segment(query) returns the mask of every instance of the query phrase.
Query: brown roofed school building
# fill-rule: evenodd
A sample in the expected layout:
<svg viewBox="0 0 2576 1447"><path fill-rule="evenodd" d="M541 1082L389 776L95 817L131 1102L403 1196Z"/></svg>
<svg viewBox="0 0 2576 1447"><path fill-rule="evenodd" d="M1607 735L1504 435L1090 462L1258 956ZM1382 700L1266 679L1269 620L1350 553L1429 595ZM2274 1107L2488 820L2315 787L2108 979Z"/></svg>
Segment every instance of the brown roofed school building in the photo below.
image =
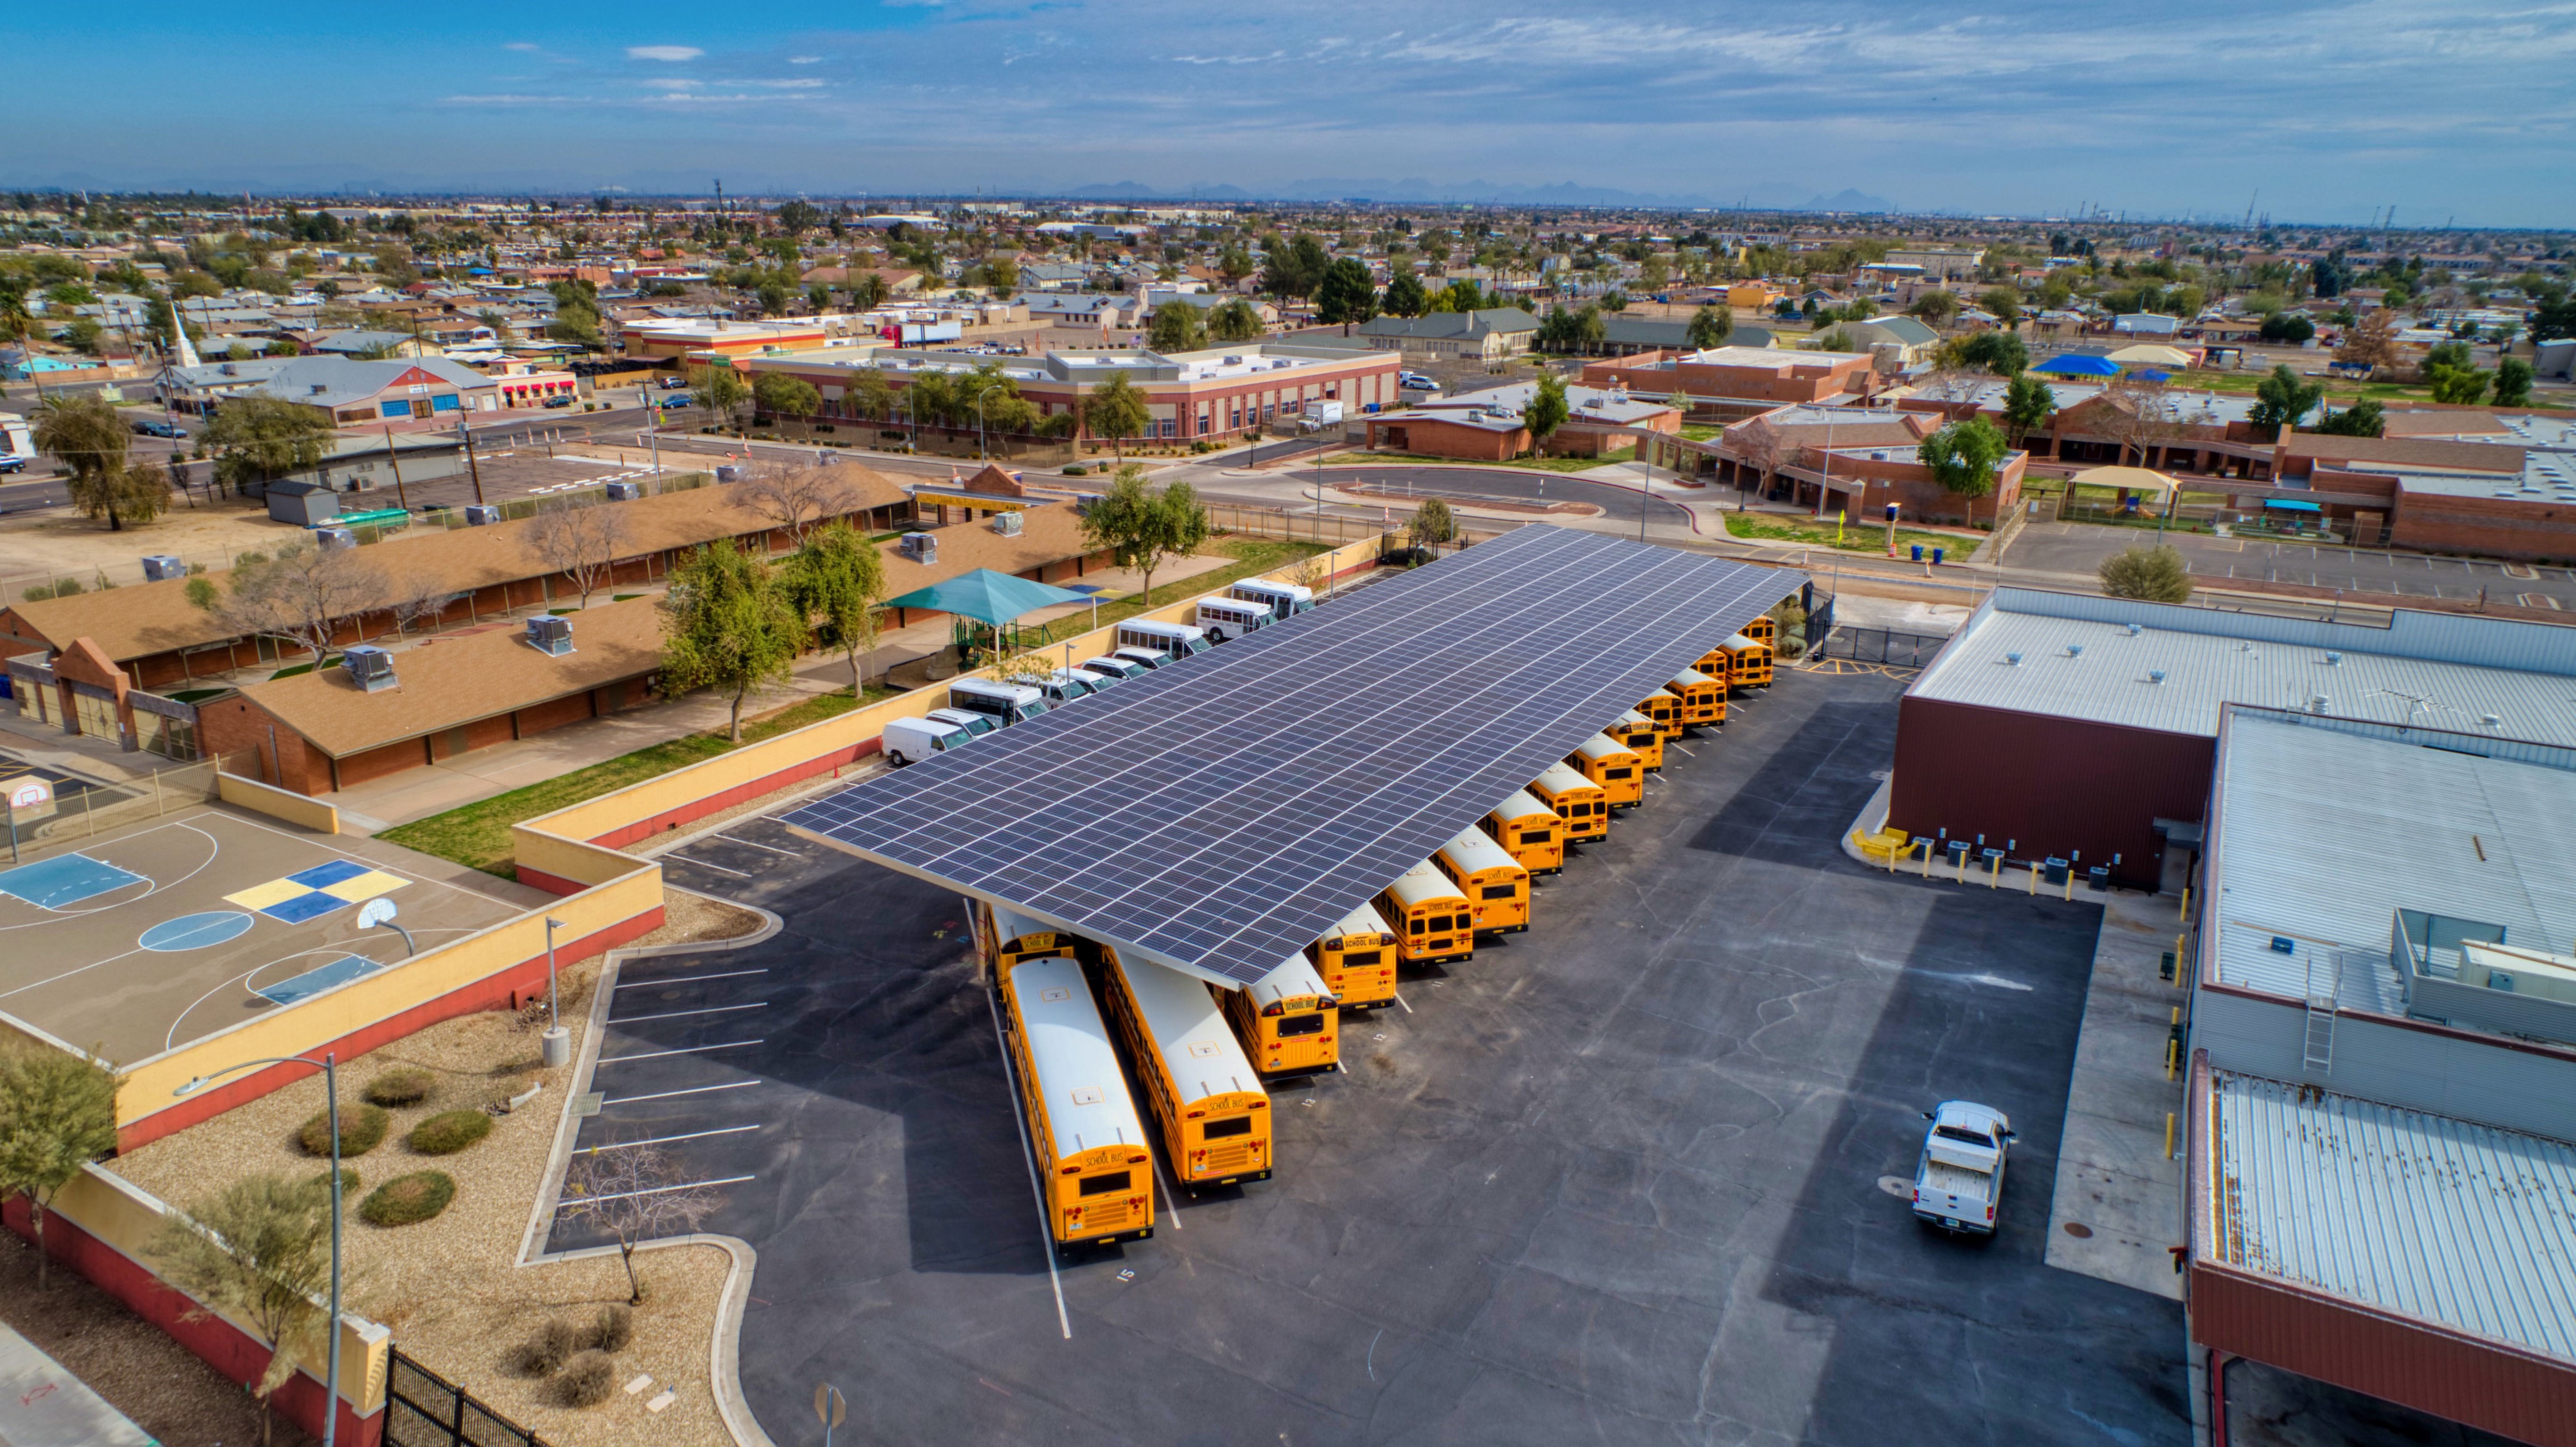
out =
<svg viewBox="0 0 2576 1447"><path fill-rule="evenodd" d="M1763 347L1723 346L1696 352L1658 352L1588 363L1579 378L1585 386L1604 387L1621 384L1637 394L1662 398L1685 394L1694 405L1818 403L1846 395L1867 396L1874 387L1873 357L1864 353L1810 352Z"/></svg>
<svg viewBox="0 0 2576 1447"><path fill-rule="evenodd" d="M433 639L391 655L394 683L368 690L340 666L250 685L197 707L198 729L205 751L259 761L254 773L264 782L310 795L322 794L636 705L650 699L661 658L661 620L654 599L638 599L584 609L571 617L573 651L551 655L527 641L522 627L508 625Z"/></svg>

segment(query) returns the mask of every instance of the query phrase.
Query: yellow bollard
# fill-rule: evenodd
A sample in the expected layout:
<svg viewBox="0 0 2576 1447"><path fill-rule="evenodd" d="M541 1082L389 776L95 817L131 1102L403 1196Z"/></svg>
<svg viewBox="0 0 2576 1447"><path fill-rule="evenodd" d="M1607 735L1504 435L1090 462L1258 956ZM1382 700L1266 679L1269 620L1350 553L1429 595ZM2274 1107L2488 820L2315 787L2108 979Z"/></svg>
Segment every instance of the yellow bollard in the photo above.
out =
<svg viewBox="0 0 2576 1447"><path fill-rule="evenodd" d="M2067 874L2064 892L2064 898L2070 902L2072 898L2072 891L2075 885L2075 868L2070 864Z"/></svg>
<svg viewBox="0 0 2576 1447"><path fill-rule="evenodd" d="M2029 866L2029 882L2027 892L2031 895L2035 896L2041 876L2041 868L2037 862L2032 862Z"/></svg>
<svg viewBox="0 0 2576 1447"><path fill-rule="evenodd" d="M2187 885L2181 893L2180 899L2181 905L2179 916L2180 920L2187 923L2190 916L2190 908L2191 888Z"/></svg>
<svg viewBox="0 0 2576 1447"><path fill-rule="evenodd" d="M2166 1078L2170 1083L2175 1077L2179 1045L2177 1040L2169 1038L2168 1043L2167 1058L2165 1063L2166 1073Z"/></svg>
<svg viewBox="0 0 2576 1447"><path fill-rule="evenodd" d="M2174 1113L2168 1111L2165 1130L2165 1159L2172 1160L2175 1154L2175 1137L2176 1117Z"/></svg>
<svg viewBox="0 0 2576 1447"><path fill-rule="evenodd" d="M1990 872L1990 889L1999 888L2000 873L2003 863L2002 857L1997 856L1993 862Z"/></svg>

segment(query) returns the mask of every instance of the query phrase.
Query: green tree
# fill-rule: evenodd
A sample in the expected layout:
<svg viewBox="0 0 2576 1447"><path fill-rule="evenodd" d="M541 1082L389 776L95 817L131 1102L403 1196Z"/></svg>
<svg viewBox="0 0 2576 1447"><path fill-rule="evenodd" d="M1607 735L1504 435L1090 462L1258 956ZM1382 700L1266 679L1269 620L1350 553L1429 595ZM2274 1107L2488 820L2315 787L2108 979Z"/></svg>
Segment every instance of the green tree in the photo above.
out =
<svg viewBox="0 0 2576 1447"><path fill-rule="evenodd" d="M1354 258L1344 257L1333 260L1326 268L1316 292L1316 315L1319 322L1341 324L1347 337L1353 324L1367 321L1376 314L1376 292L1365 264Z"/></svg>
<svg viewBox="0 0 2576 1447"><path fill-rule="evenodd" d="M2019 448L2030 433L2048 422L2056 410L2055 395L2043 380L2025 371L2012 376L2007 385L2002 411L2008 438L2014 447Z"/></svg>
<svg viewBox="0 0 2576 1447"><path fill-rule="evenodd" d="M21 342L34 334L38 324L28 304L30 285L26 277L10 274L0 274L0 341Z"/></svg>
<svg viewBox="0 0 2576 1447"><path fill-rule="evenodd" d="M1693 348L1703 350L1723 346L1732 331L1733 318L1731 309L1704 304L1692 317L1686 328L1686 338Z"/></svg>
<svg viewBox="0 0 2576 1447"><path fill-rule="evenodd" d="M1937 328L1945 325L1960 310L1960 300L1955 294L1945 290L1932 290L1919 295L1908 308L1908 313Z"/></svg>
<svg viewBox="0 0 2576 1447"><path fill-rule="evenodd" d="M1429 296L1421 281L1408 266L1399 265L1385 290L1380 309L1388 315L1410 318L1422 315L1429 305Z"/></svg>
<svg viewBox="0 0 2576 1447"><path fill-rule="evenodd" d="M237 492L250 482L262 482L316 466L329 451L336 434L330 417L317 410L283 399L247 393L226 399L201 437L204 444L216 454L216 477Z"/></svg>
<svg viewBox="0 0 2576 1447"><path fill-rule="evenodd" d="M34 1232L40 1291L49 1289L49 1256L45 1240L45 1215L59 1191L79 1175L86 1164L114 1152L117 1144L115 1104L118 1081L114 1073L87 1056L23 1042L0 1050L0 1201L22 1192L27 1198Z"/></svg>
<svg viewBox="0 0 2576 1447"><path fill-rule="evenodd" d="M2469 347L2464 341L2438 343L2428 351L2424 365L2425 378L2431 383L2432 401L2456 405L2474 405L2484 396L2492 377L2474 366Z"/></svg>
<svg viewBox="0 0 2576 1447"><path fill-rule="evenodd" d="M1434 550L1437 544L1454 541L1458 533L1454 512L1444 500L1434 497L1426 499L1418 505L1406 524L1407 537L1413 547Z"/></svg>
<svg viewBox="0 0 2576 1447"><path fill-rule="evenodd" d="M1114 371L1081 402L1084 425L1094 437L1106 437L1113 441L1114 454L1123 463L1123 441L1144 431L1151 419L1143 393L1132 384L1124 370Z"/></svg>
<svg viewBox="0 0 2576 1447"><path fill-rule="evenodd" d="M1563 377L1552 371L1544 371L1536 379L1532 396L1522 409L1522 424L1531 434L1534 453L1542 450L1547 439L1569 419L1570 411Z"/></svg>
<svg viewBox="0 0 2576 1447"><path fill-rule="evenodd" d="M1198 350L1206 346L1209 338L1208 328L1198 307L1189 302L1175 299L1158 305L1148 328L1148 347L1159 353L1168 354Z"/></svg>
<svg viewBox="0 0 2576 1447"><path fill-rule="evenodd" d="M2276 429L2294 428L2301 419L2324 400L2325 390L2322 384L2306 382L2286 364L2281 364L2257 383L2257 403L2249 410L2248 419L2255 426Z"/></svg>
<svg viewBox="0 0 2576 1447"><path fill-rule="evenodd" d="M272 1394L293 1375L298 1351L321 1354L329 1326L324 1301L330 1282L330 1192L327 1174L301 1182L276 1173L250 1176L166 1219L147 1249L166 1280L197 1300L197 1316L219 1311L249 1328L273 1353L252 1391L263 1406L263 1442L268 1442Z"/></svg>
<svg viewBox="0 0 2576 1447"><path fill-rule="evenodd" d="M2172 603L2186 602L2194 589L2188 568L2180 552L2170 545L2139 544L2104 559L2096 573L2105 596Z"/></svg>
<svg viewBox="0 0 2576 1447"><path fill-rule="evenodd" d="M850 276L846 284L853 310L864 312L882 306L890 296L890 288L884 277L872 270L856 270L855 274Z"/></svg>
<svg viewBox="0 0 2576 1447"><path fill-rule="evenodd" d="M1246 278L1253 275L1257 268L1250 254L1238 243L1228 243L1221 251L1216 262L1216 270L1229 287L1237 287Z"/></svg>
<svg viewBox="0 0 2576 1447"><path fill-rule="evenodd" d="M758 412L772 416L782 416L805 420L819 412L822 400L818 389L809 382L782 373L762 372L755 379L752 390Z"/></svg>
<svg viewBox="0 0 2576 1447"><path fill-rule="evenodd" d="M2022 374L2030 363L2026 346L2018 336L2008 332L1989 330L1975 333L1958 341L1955 355L1961 365L1982 368L1999 376L2016 377Z"/></svg>
<svg viewBox="0 0 2576 1447"><path fill-rule="evenodd" d="M2294 345L2302 344L2314 338L2316 329L2312 320L2303 312L2277 311L2265 316L2258 330L2259 337L2265 342Z"/></svg>
<svg viewBox="0 0 2576 1447"><path fill-rule="evenodd" d="M2015 288L1998 286L1985 290L1978 298L1981 307L1996 318L1998 325L2008 329L2016 326L2022 314L2021 296Z"/></svg>
<svg viewBox="0 0 2576 1447"><path fill-rule="evenodd" d="M2315 430L2321 434L2379 438L2384 434L2384 412L2379 400L2365 398L2340 411L2329 410L2322 417Z"/></svg>
<svg viewBox="0 0 2576 1447"><path fill-rule="evenodd" d="M1141 596L1151 606L1153 573L1165 559L1188 555L1204 543L1211 529L1207 510L1186 481L1177 481L1159 493L1147 488L1142 467L1132 464L1120 466L1104 495L1083 512L1082 527L1088 549L1109 551L1120 566L1138 569L1145 587Z"/></svg>
<svg viewBox="0 0 2576 1447"><path fill-rule="evenodd" d="M1210 341L1229 344L1255 340L1264 335L1266 328L1258 311L1249 300L1239 297L1231 297L1215 305L1207 314L1206 323L1207 335Z"/></svg>
<svg viewBox="0 0 2576 1447"><path fill-rule="evenodd" d="M1315 237L1301 232L1285 246L1273 245L1262 275L1262 289L1284 298L1304 298L1312 295L1321 284L1331 259Z"/></svg>
<svg viewBox="0 0 2576 1447"><path fill-rule="evenodd" d="M106 519L112 532L130 523L150 523L168 504L170 487L167 474L158 463L134 460L129 454L127 426L112 405L93 395L73 398L49 397L37 411L32 432L36 447L55 456L71 469L67 487L73 505L86 517Z"/></svg>
<svg viewBox="0 0 2576 1447"><path fill-rule="evenodd" d="M2507 356L2500 359L2494 375L2494 404L2503 407L2520 407L2530 405L2531 387L2536 374L2533 363L2518 357Z"/></svg>
<svg viewBox="0 0 2576 1447"><path fill-rule="evenodd" d="M2535 342L2576 337L2576 296L2562 294L2554 299L2544 301L2532 313L2530 335ZM5 307L0 307L0 320L5 320Z"/></svg>
<svg viewBox="0 0 2576 1447"><path fill-rule="evenodd" d="M846 382L842 407L845 415L873 419L889 418L893 413L894 390L882 375L872 368L854 368Z"/></svg>
<svg viewBox="0 0 2576 1447"><path fill-rule="evenodd" d="M785 584L790 597L822 644L842 650L852 669L854 697L865 691L861 659L874 653L879 635L878 603L884 598L883 555L843 519L810 532L787 566Z"/></svg>
<svg viewBox="0 0 2576 1447"><path fill-rule="evenodd" d="M738 412L743 403L751 398L750 388L728 362L718 361L689 367L688 372L692 393L698 404L709 409L720 425L736 425L739 434Z"/></svg>
<svg viewBox="0 0 2576 1447"><path fill-rule="evenodd" d="M2012 448L2005 435L1980 415L1947 424L1923 441L1920 451L1923 460L1946 491L1967 498L1987 497L1995 488L1999 467Z"/></svg>
<svg viewBox="0 0 2576 1447"><path fill-rule="evenodd" d="M665 619L661 687L671 698L703 687L731 694L729 738L739 744L743 704L754 691L786 682L808 636L805 621L771 564L726 539L697 548L673 574L669 590L658 605Z"/></svg>

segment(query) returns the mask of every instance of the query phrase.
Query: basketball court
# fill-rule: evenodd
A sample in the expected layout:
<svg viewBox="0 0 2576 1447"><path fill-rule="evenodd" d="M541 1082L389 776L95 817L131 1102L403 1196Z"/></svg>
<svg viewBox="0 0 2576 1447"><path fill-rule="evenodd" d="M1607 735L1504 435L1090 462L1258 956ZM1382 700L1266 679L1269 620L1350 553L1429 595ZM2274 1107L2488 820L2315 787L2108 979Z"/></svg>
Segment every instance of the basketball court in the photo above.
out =
<svg viewBox="0 0 2576 1447"><path fill-rule="evenodd" d="M125 1066L400 963L408 957L511 918L548 897L535 890L368 839L311 834L224 806L210 804L105 833L70 850L0 870L0 1012Z"/></svg>

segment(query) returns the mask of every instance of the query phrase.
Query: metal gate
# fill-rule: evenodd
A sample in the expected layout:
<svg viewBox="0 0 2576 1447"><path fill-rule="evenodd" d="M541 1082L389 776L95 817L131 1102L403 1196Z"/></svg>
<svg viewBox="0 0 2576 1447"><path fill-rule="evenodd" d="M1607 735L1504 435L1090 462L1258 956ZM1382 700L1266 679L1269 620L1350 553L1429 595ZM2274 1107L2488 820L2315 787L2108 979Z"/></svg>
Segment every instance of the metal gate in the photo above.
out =
<svg viewBox="0 0 2576 1447"><path fill-rule="evenodd" d="M491 1411L460 1388L403 1355L398 1348L390 1351L384 1440L388 1447L544 1447L543 1439Z"/></svg>
<svg viewBox="0 0 2576 1447"><path fill-rule="evenodd" d="M1949 639L1893 632L1881 629L1846 627L1837 629L1825 637L1816 654L1818 658L1838 659L1903 668L1920 668L1928 664Z"/></svg>

